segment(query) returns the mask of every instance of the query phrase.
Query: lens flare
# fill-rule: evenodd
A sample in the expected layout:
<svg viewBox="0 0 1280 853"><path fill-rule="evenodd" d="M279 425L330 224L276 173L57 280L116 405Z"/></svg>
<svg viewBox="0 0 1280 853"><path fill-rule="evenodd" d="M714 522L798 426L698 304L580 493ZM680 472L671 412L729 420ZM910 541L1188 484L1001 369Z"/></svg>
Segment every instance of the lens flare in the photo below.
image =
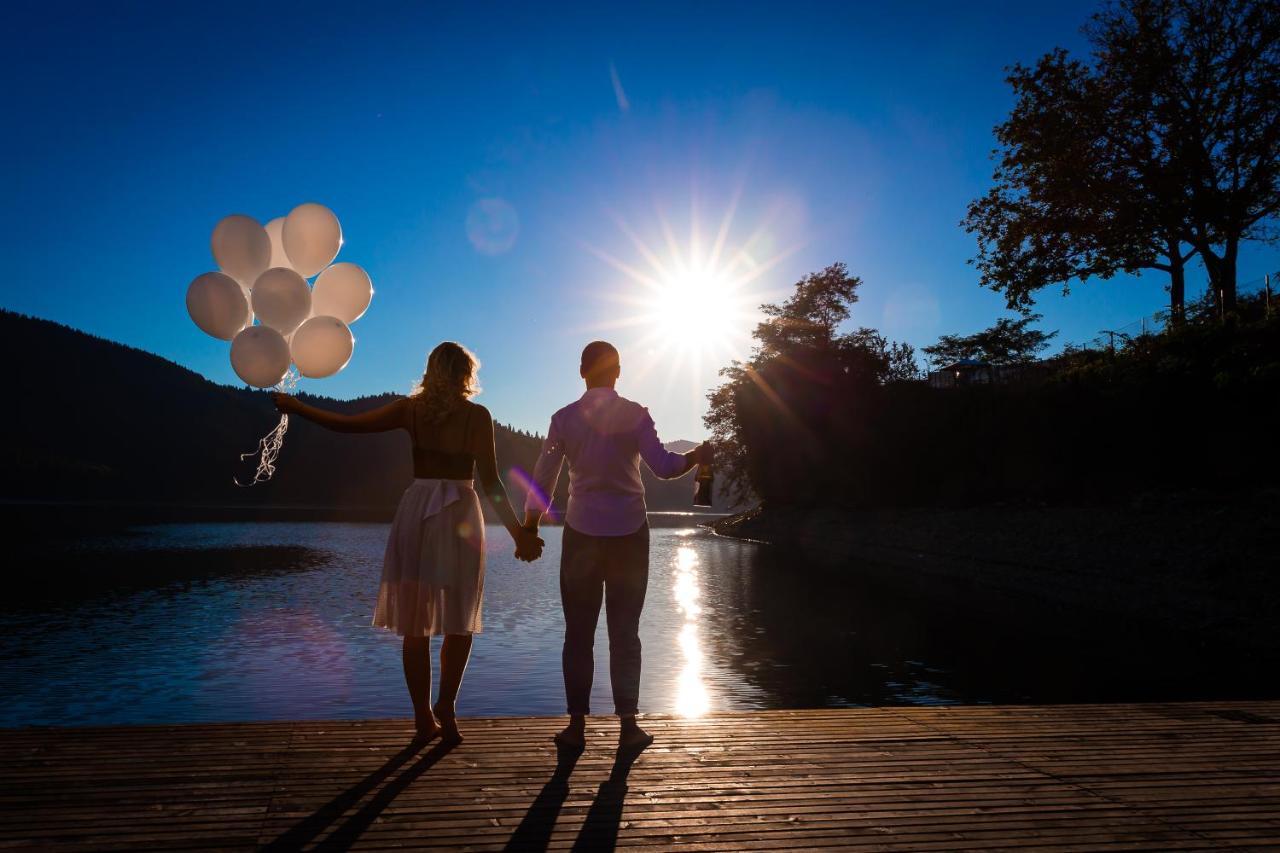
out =
<svg viewBox="0 0 1280 853"><path fill-rule="evenodd" d="M472 205L467 214L465 227L468 238L477 251L486 255L501 255L511 250L515 245L520 229L519 218L515 209L507 200L499 198L487 198L479 200Z"/></svg>
<svg viewBox="0 0 1280 853"><path fill-rule="evenodd" d="M517 511L531 497L533 506L545 513L550 521L560 521L558 514L555 510L552 498L544 493L530 474L520 467L514 467L508 470L508 481L517 487L517 491L512 497Z"/></svg>

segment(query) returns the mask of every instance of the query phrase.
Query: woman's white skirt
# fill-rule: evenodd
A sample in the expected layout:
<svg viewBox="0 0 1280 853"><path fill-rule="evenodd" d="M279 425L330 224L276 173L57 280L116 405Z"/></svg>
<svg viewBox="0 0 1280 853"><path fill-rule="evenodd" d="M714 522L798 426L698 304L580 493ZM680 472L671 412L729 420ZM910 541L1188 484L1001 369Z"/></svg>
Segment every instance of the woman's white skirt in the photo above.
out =
<svg viewBox="0 0 1280 853"><path fill-rule="evenodd" d="M482 629L481 613L484 573L484 522L478 496L471 480L415 479L402 497L395 516L385 552L383 574L372 624L404 636L428 636L477 633Z"/></svg>

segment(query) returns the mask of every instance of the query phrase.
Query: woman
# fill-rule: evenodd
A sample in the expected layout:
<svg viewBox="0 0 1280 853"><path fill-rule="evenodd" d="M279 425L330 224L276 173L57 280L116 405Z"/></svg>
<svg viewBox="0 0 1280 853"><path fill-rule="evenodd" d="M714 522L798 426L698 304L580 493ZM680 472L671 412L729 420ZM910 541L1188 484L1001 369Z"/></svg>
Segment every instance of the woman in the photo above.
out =
<svg viewBox="0 0 1280 853"><path fill-rule="evenodd" d="M541 555L542 540L518 523L497 470L492 419L487 409L469 400L480 391L475 377L480 364L473 354L455 342L444 342L431 351L420 387L412 395L366 413L347 416L320 410L282 393L274 396L281 413L296 414L334 431L360 433L406 429L411 437L415 480L403 495L391 528L373 624L402 635L405 679L414 708L417 737L426 740L441 734L446 742L462 742L455 718L455 702L470 653L473 633L480 631L484 567L484 521L472 478L476 468L484 492L516 544L516 557L530 561ZM441 684L436 705L431 707L430 636L444 635L440 651Z"/></svg>

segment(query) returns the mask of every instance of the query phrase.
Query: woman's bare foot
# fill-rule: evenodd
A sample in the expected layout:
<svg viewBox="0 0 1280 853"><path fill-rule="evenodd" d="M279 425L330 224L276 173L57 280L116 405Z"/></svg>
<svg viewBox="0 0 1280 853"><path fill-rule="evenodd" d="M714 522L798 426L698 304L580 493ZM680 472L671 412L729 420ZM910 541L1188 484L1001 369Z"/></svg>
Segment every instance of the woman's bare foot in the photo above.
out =
<svg viewBox="0 0 1280 853"><path fill-rule="evenodd" d="M457 725L455 712L451 709L445 710L441 705L437 704L432 709L435 717L439 722L441 729L443 742L453 744L460 744L464 739L459 730Z"/></svg>
<svg viewBox="0 0 1280 853"><path fill-rule="evenodd" d="M421 742L429 741L441 734L442 728L431 713L425 716L415 718L415 740Z"/></svg>
<svg viewBox="0 0 1280 853"><path fill-rule="evenodd" d="M576 715L571 717L569 725L555 736L554 740L557 745L564 748L580 750L585 748L585 717Z"/></svg>
<svg viewBox="0 0 1280 853"><path fill-rule="evenodd" d="M619 749L628 750L634 750L643 749L653 743L654 737L639 727L634 717L622 717L619 738Z"/></svg>

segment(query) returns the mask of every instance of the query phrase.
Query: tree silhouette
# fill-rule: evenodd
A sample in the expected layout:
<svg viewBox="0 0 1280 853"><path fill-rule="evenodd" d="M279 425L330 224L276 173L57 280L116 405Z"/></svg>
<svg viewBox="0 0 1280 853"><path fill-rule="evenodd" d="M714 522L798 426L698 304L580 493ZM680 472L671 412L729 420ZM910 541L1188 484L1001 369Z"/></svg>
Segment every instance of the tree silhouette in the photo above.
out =
<svg viewBox="0 0 1280 853"><path fill-rule="evenodd" d="M875 329L862 327L848 337L849 344L862 351L872 364L876 378L882 382L901 382L917 380L924 378L916 354L916 350L910 343L891 341Z"/></svg>
<svg viewBox="0 0 1280 853"><path fill-rule="evenodd" d="M1121 152L1103 86L1089 68L1057 49L1030 67L1015 64L1007 78L1018 100L1008 119L995 129L1001 156L990 191L970 204L963 226L978 237L979 253L975 260L984 285L1004 294L1010 308L1027 311L1038 289L1060 283L1066 293L1072 280L1107 279L1118 273L1157 268L1170 274L1170 313L1180 317L1184 295L1184 267L1195 251L1183 249L1179 215L1172 213L1161 193L1168 185L1158 174L1160 162L1149 156L1141 173L1125 166Z"/></svg>
<svg viewBox="0 0 1280 853"><path fill-rule="evenodd" d="M1177 195L1175 209L1182 211L1183 238L1199 252L1224 312L1235 311L1238 249L1242 241L1274 237L1267 225L1280 210L1280 6L1271 0L1129 0L1096 15L1089 36L1103 53L1106 90L1118 104L1117 112L1136 127L1128 128L1131 138L1143 131L1168 167L1166 196ZM1130 165L1141 169L1141 160L1135 157Z"/></svg>
<svg viewBox="0 0 1280 853"><path fill-rule="evenodd" d="M846 264L837 262L819 272L809 274L796 283L792 296L780 304L767 304L760 307L768 319L757 326L753 336L759 341L759 355L767 357L801 346L816 347L830 347L835 339L838 326L850 316L850 309L858 300L857 292L862 283L860 278L848 275Z"/></svg>
<svg viewBox="0 0 1280 853"><path fill-rule="evenodd" d="M1026 364L1034 361L1058 332L1048 333L1027 327L1043 318L1038 314L1030 314L1017 319L1003 318L987 329L971 335L964 336L949 334L941 336L936 344L922 348L935 370L960 360L973 359L996 365Z"/></svg>
<svg viewBox="0 0 1280 853"><path fill-rule="evenodd" d="M859 277L849 275L844 263L835 263L798 281L791 296L781 303L761 306L766 318L753 332L758 344L747 363L735 362L720 372L723 383L708 394L709 408L704 420L717 447L717 465L736 502L744 501L761 479L780 479L763 469L807 468L817 464L825 451L815 441L814 424L831 416L833 400L866 397L869 389L888 383L920 378L913 346L892 342L876 331L866 327L842 334L839 327L848 319L862 283Z"/></svg>
<svg viewBox="0 0 1280 853"><path fill-rule="evenodd" d="M1043 287L1153 268L1169 274L1170 310L1175 322L1183 319L1186 262L1199 253L1226 311L1235 308L1236 255L1241 241L1269 237L1266 224L1280 208L1277 160L1280 155L1280 15L1275 4L1253 0L1123 0L1096 15L1086 31L1094 48L1092 64L1085 64L1057 48L1029 67L1015 64L1007 77L1017 100L1007 120L995 128L999 159L991 191L971 203L963 225L979 239L977 262L984 285L1004 294L1011 308L1026 310Z"/></svg>

